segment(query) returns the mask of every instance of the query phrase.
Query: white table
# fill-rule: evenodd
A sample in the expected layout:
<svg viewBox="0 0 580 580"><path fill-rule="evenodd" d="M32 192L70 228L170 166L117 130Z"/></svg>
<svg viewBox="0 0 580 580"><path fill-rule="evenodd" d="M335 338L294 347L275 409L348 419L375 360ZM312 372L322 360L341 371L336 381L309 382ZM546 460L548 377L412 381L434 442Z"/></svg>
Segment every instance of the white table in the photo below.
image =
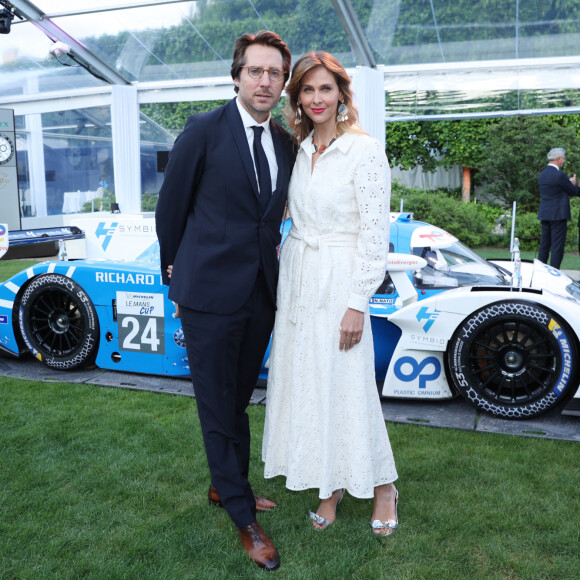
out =
<svg viewBox="0 0 580 580"><path fill-rule="evenodd" d="M88 191L64 192L62 214L81 213L83 204L94 199L99 196L99 190L95 191Z"/></svg>

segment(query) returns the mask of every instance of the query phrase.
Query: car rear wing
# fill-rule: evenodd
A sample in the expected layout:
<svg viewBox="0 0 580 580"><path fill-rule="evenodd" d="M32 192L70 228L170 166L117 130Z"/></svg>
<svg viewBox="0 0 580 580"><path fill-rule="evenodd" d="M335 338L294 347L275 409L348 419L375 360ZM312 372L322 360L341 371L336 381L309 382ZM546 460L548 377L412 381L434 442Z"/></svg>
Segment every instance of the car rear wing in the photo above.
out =
<svg viewBox="0 0 580 580"><path fill-rule="evenodd" d="M416 289L407 274L408 271L416 271L424 268L427 264L425 259L411 254L389 253L387 265L387 270L395 286L398 293L398 297L395 305L400 308L417 301L418 297Z"/></svg>
<svg viewBox="0 0 580 580"><path fill-rule="evenodd" d="M39 228L24 230L15 230L9 231L7 224L0 224L0 259L4 256L10 248L29 246L52 245L56 250L64 241L80 240L84 240L85 234L81 229L75 226L67 226L44 228Z"/></svg>
<svg viewBox="0 0 580 580"><path fill-rule="evenodd" d="M69 240L84 239L85 233L79 228L75 226L63 226L61 227L44 228L28 230L17 230L9 231L9 242L10 246L28 245L30 244L45 243L50 241L57 242L61 240L65 241Z"/></svg>

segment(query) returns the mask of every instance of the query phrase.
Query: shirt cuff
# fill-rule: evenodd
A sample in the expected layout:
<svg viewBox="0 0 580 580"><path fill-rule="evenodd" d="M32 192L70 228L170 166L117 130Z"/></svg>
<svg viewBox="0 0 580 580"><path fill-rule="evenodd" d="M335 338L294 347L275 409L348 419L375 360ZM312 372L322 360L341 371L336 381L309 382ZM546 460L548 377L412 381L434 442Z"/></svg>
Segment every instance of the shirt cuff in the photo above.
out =
<svg viewBox="0 0 580 580"><path fill-rule="evenodd" d="M362 312L366 312L368 308L369 298L353 293L352 292L347 303L347 307Z"/></svg>

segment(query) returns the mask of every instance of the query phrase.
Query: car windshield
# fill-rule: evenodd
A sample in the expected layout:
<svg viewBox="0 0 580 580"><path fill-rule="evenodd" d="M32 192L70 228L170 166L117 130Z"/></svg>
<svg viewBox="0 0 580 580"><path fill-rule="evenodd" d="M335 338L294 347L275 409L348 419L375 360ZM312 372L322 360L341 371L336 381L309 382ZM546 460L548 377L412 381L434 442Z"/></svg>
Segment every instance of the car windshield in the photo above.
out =
<svg viewBox="0 0 580 580"><path fill-rule="evenodd" d="M509 284L509 278L500 268L488 262L450 235L451 240L445 245L439 245L427 246L421 245L411 248L413 254L423 258L428 262L425 267L414 274L414 282L416 287L421 289L432 288L451 288L476 285L504 285Z"/></svg>
<svg viewBox="0 0 580 580"><path fill-rule="evenodd" d="M566 290L568 294L569 294L575 299L579 301L580 301L580 286L577 282L573 281L572 283L566 286Z"/></svg>
<svg viewBox="0 0 580 580"><path fill-rule="evenodd" d="M138 256L135 261L151 264L160 264L160 251L159 244L158 240L156 240Z"/></svg>

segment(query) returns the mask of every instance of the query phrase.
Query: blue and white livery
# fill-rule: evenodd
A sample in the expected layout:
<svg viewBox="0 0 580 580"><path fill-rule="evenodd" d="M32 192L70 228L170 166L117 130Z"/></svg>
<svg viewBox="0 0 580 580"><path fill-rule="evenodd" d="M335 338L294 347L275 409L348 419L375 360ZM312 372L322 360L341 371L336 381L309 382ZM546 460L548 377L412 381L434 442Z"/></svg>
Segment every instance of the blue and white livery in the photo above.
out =
<svg viewBox="0 0 580 580"><path fill-rule="evenodd" d="M391 252L385 280L369 303L374 340L376 377L381 395L390 398L445 400L460 394L480 409L501 417L516 418L536 416L567 400L564 413L580 415L580 391L578 387L578 356L580 340L580 286L563 273L537 261L517 263L485 261L441 228L413 220L410 213L391 214ZM0 350L16 357L28 351L48 367L66 370L93 364L105 369L171 376L189 376L189 369L182 328L160 276L158 244L154 242L136 258L129 261L105 259L61 260L40 263L23 271L0 285ZM268 351L260 378L267 381Z"/></svg>

